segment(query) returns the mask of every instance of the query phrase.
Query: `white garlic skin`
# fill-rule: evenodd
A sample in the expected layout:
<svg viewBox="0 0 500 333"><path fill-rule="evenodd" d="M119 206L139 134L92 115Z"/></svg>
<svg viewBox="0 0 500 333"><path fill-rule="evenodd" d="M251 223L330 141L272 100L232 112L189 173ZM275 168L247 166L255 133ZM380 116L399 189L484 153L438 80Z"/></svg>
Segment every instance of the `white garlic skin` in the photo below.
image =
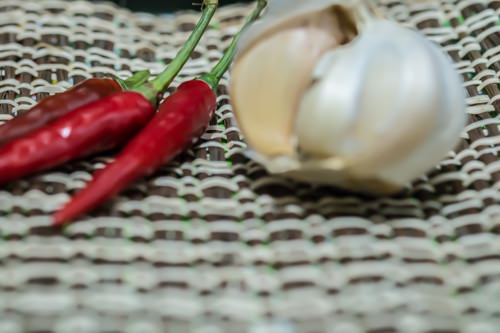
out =
<svg viewBox="0 0 500 333"><path fill-rule="evenodd" d="M462 82L450 61L438 47L417 32L404 28L396 23L373 17L365 18L358 25L359 34L345 45L330 45L311 35L311 40L316 46L305 50L292 39L269 43L268 51L261 46L280 34L285 35L301 29L302 18L308 14L323 15L335 4L346 3L334 0L318 1L287 0L286 6L283 1L273 0L267 15L260 24L250 28L242 37L232 76L230 89L235 115L252 151L252 156L266 167L270 172L284 174L300 180L332 184L358 191L376 194L385 194L395 192L436 165L457 144L465 122L465 98ZM272 72L271 59L282 57L285 47L297 50L293 58L307 57L308 50L323 50L320 58L316 55L313 62L304 61L304 70L297 69L302 63L285 59L280 65L281 73ZM302 30L313 34L315 30L307 23ZM288 91L290 95L268 93L273 90ZM335 29L335 24L315 26L322 28ZM271 45L281 45L274 50ZM255 82L262 82L256 88Z"/></svg>
<svg viewBox="0 0 500 333"><path fill-rule="evenodd" d="M301 16L314 12L319 12L331 6L340 4L342 0L268 0L268 4L265 15L260 19L249 27L240 37L237 47L240 52L247 48L256 41L260 40L262 36L277 29L281 26L286 25Z"/></svg>
<svg viewBox="0 0 500 333"><path fill-rule="evenodd" d="M404 185L427 171L439 162L457 143L465 123L465 96L461 80L449 61L439 48L416 32L404 28L393 22L378 19L369 23L366 30L346 47L335 50L324 56L317 82L303 95L297 114L295 131L301 149L311 155L323 157L333 156L342 161L343 167L349 169L350 174L365 178L375 178L396 185Z"/></svg>

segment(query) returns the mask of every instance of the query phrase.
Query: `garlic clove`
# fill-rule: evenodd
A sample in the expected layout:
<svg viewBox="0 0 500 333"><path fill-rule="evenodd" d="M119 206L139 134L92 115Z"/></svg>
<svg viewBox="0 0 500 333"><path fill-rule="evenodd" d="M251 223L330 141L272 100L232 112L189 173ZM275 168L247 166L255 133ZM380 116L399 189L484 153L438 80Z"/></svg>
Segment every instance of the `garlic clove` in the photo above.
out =
<svg viewBox="0 0 500 333"><path fill-rule="evenodd" d="M295 130L301 151L317 157L327 157L336 153L347 132L356 120L356 113L352 111L355 109L357 96L353 95L352 90L359 82L359 75L353 75L352 70L362 70L358 68L352 68L350 48L344 48L327 53L318 64L315 77L318 82L305 92L301 99L296 117ZM327 72L330 80L323 80Z"/></svg>
<svg viewBox="0 0 500 333"><path fill-rule="evenodd" d="M251 150L252 158L263 164L271 173L283 174L302 181L331 184L361 192L386 195L396 192L409 182L437 164L458 141L460 132L465 124L465 99L461 81L450 62L438 47L416 32L404 28L396 23L377 18L374 9L359 2L342 7L343 1L311 1L312 11L299 10L309 2L275 0L263 22L250 28L243 37L233 69L230 91L234 113Z"/></svg>
<svg viewBox="0 0 500 333"><path fill-rule="evenodd" d="M447 87L440 90L441 103L440 109L436 111L437 119L433 124L430 135L410 154L405 158L395 163L380 171L379 176L382 179L393 179L400 183L416 177L425 172L431 167L439 163L447 153L457 145L459 140L460 135L466 123L466 119L465 92L463 88L461 79L440 50L433 46L431 51L435 59L436 80L438 80L441 87Z"/></svg>
<svg viewBox="0 0 500 333"><path fill-rule="evenodd" d="M265 38L253 43L251 48L240 52L232 71L231 94L236 117L249 144L259 153L272 156L281 155L291 155L295 153L295 149L293 124L295 120L295 111L303 93L310 84L312 79L312 72L317 61L326 51L340 44L345 37L339 33L341 29L338 14L334 9L330 8L322 12L303 16Z"/></svg>
<svg viewBox="0 0 500 333"><path fill-rule="evenodd" d="M464 120L463 92L457 75L437 47L415 32L407 30L392 22L376 19L365 32L344 49L332 51L336 55L329 60L330 68L316 84L304 94L297 116L296 129L299 145L306 154L318 157L335 156L354 178L383 178L386 182L402 185L423 172L439 160L424 158L408 163L398 172L386 172L393 166L404 161L422 146L422 142L427 142L437 130L435 122L452 109L454 131L447 134L448 142L443 141L444 148L435 147L436 155L441 157L454 146L448 141L456 142ZM461 102L449 104L451 95Z"/></svg>
<svg viewBox="0 0 500 333"><path fill-rule="evenodd" d="M253 148L267 155L293 154L295 149L293 141L293 124L295 117L294 111L302 93L311 81L296 78L310 76L315 61L323 49L330 46L332 42L327 34L322 34L321 29L314 33L311 29L297 28L279 32L255 46L251 51L243 55L233 69L234 84L231 91L232 99L237 115L238 122L245 133L246 138ZM296 52L305 45L309 52ZM254 87L250 92L246 87ZM310 39L310 34L316 36Z"/></svg>

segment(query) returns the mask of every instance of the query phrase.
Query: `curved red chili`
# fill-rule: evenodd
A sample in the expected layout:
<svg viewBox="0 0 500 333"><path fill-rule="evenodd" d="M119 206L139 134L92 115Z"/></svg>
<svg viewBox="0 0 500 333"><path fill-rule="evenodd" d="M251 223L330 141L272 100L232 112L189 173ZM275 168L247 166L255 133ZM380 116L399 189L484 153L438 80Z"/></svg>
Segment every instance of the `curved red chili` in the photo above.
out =
<svg viewBox="0 0 500 333"><path fill-rule="evenodd" d="M24 135L0 148L0 184L64 163L68 161L112 148L124 143L131 135L144 126L153 114L159 93L164 91L185 63L201 38L217 8L218 0L205 0L206 4L199 22L184 45L169 65L155 80L142 84L149 78L149 71L138 72L126 81L119 80L125 88L137 87L135 92L115 92L121 90L120 85L112 80L90 79L64 93L55 95L41 102L27 116L15 120L3 129L7 132L11 128L11 136ZM26 119L33 119L34 125L26 124ZM41 128L48 120L58 119Z"/></svg>
<svg viewBox="0 0 500 333"><path fill-rule="evenodd" d="M48 97L42 100L25 113L10 120L0 127L0 146L26 135L58 119L69 112L84 105L97 100L114 93L122 91L121 86L115 81L111 79L102 79L92 78L84 81L63 92Z"/></svg>
<svg viewBox="0 0 500 333"><path fill-rule="evenodd" d="M164 100L161 104L158 112L145 128L132 139L114 161L98 172L86 187L75 195L53 218L53 225L60 225L92 209L121 191L133 181L139 178L152 173L162 164L170 161L193 143L205 130L216 109L216 96L214 92L220 79L229 66L234 55L236 42L240 34L238 33L225 54L211 72L200 79L186 82L180 85L178 89ZM247 19L243 29L255 19L266 4L266 0L259 0L257 7Z"/></svg>
<svg viewBox="0 0 500 333"><path fill-rule="evenodd" d="M148 80L150 75L149 71L143 70L137 72L126 80L118 78L114 80L106 78L102 79L94 78L87 79L65 91L48 97L39 102L29 110L4 124L0 126L0 147L7 143L24 136L58 119L62 116L75 109L96 100L114 93L138 87Z"/></svg>
<svg viewBox="0 0 500 333"><path fill-rule="evenodd" d="M120 92L83 106L67 114L56 121L26 136L9 143L0 149L0 185L41 170L47 169L74 159L83 157L116 147L122 144L146 124L153 115L155 110L152 104L142 95L136 92Z"/></svg>
<svg viewBox="0 0 500 333"><path fill-rule="evenodd" d="M139 134L133 138L111 164L96 173L91 182L81 191L60 211L54 217L54 225L61 224L95 207L116 194L133 181L155 171L159 166L175 157L194 142L204 131L214 113L216 106L216 96L208 84L199 80L193 80L183 84L162 103L157 114Z"/></svg>

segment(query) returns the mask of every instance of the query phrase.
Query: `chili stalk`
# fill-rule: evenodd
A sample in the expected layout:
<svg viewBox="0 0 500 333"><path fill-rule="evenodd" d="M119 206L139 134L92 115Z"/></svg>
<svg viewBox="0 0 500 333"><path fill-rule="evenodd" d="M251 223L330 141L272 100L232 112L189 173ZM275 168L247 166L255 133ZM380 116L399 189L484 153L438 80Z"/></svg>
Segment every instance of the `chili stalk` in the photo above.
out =
<svg viewBox="0 0 500 333"><path fill-rule="evenodd" d="M77 217L89 211L118 193L135 180L152 173L161 165L171 160L194 143L205 130L216 109L216 96L214 92L222 76L229 67L234 56L236 43L240 35L239 32L234 38L229 48L219 62L211 72L197 79L186 82L180 85L177 90L162 102L156 115L141 132L132 139L114 161L98 172L87 186L79 192L58 212L53 216L53 225L60 225ZM266 5L266 1L259 0L256 8L247 19L242 29L244 29L255 20Z"/></svg>
<svg viewBox="0 0 500 333"><path fill-rule="evenodd" d="M158 94L170 83L188 59L206 28L217 7L218 0L208 0L199 23L185 44L170 65L153 81L145 84L133 91L122 91L116 92L72 110L53 122L29 134L11 142L0 148L0 185L41 170L47 169L74 159L80 158L120 146L130 139L133 135L149 121L154 114ZM75 96L74 91L53 101L72 103ZM114 81L108 79L103 81L115 88L119 85ZM100 84L102 81L91 81ZM84 98L78 94L77 97Z"/></svg>

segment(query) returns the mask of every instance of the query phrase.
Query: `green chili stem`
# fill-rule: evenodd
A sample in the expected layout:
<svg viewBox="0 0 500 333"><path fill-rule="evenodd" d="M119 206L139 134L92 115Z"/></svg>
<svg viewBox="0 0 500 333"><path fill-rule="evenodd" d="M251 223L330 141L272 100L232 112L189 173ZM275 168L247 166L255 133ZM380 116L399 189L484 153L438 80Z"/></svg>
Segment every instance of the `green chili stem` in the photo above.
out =
<svg viewBox="0 0 500 333"><path fill-rule="evenodd" d="M261 12L267 5L267 0L258 0L257 6L247 18L243 26L240 30L234 37L229 47L224 54L215 67L211 71L210 73L204 75L200 78L208 84L215 91L223 75L227 71L231 64L235 54L236 49L236 45L240 37L242 32L258 18Z"/></svg>
<svg viewBox="0 0 500 333"><path fill-rule="evenodd" d="M130 90L134 88L138 87L145 83L149 78L151 73L147 70L143 70L136 73L127 79L124 80L118 77L114 78L114 80L118 82L124 91L125 90Z"/></svg>
<svg viewBox="0 0 500 333"><path fill-rule="evenodd" d="M209 24L218 6L218 0L205 0L202 15L188 39L167 67L152 81L136 89L135 90L143 94L148 99L155 104L158 94L163 93L177 75L187 61L194 50Z"/></svg>

